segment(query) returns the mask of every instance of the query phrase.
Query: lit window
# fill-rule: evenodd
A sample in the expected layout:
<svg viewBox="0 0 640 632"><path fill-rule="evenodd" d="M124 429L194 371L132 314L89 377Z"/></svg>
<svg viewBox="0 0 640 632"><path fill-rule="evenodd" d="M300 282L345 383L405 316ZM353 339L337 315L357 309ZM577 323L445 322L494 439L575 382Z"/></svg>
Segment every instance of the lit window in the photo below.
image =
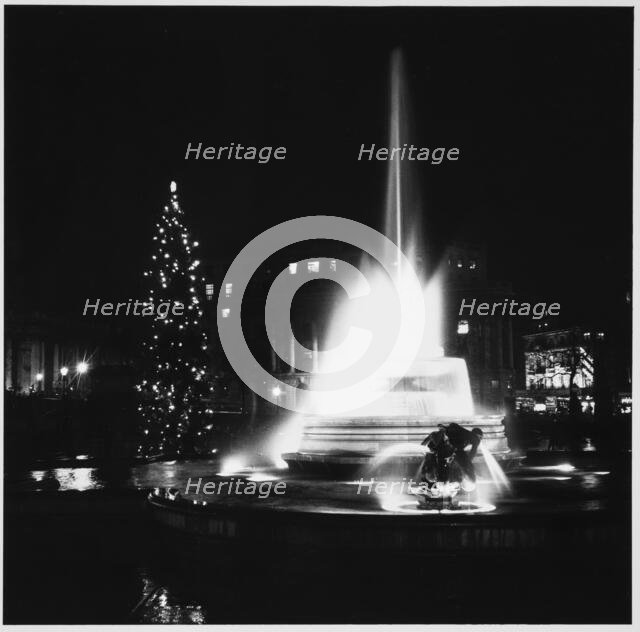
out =
<svg viewBox="0 0 640 632"><path fill-rule="evenodd" d="M499 380L491 380L491 388L494 389L498 389L500 385Z"/></svg>
<svg viewBox="0 0 640 632"><path fill-rule="evenodd" d="M586 401L582 401L581 404L581 412L584 413L588 412L588 411L590 408L590 403Z"/></svg>
<svg viewBox="0 0 640 632"><path fill-rule="evenodd" d="M292 274L293 275L297 273L297 263L289 263L289 266L288 266L290 274Z"/></svg>
<svg viewBox="0 0 640 632"><path fill-rule="evenodd" d="M228 318L228 317L230 313L230 308L223 308L221 311L221 313L223 318Z"/></svg>
<svg viewBox="0 0 640 632"><path fill-rule="evenodd" d="M335 259L332 259L330 262L330 271L335 272L337 269L337 263Z"/></svg>
<svg viewBox="0 0 640 632"><path fill-rule="evenodd" d="M225 293L226 297L227 297L231 296L233 284L231 283L226 283L225 286Z"/></svg>
<svg viewBox="0 0 640 632"><path fill-rule="evenodd" d="M467 320L462 320L458 321L457 333L460 334L465 335L469 333L469 324Z"/></svg>
<svg viewBox="0 0 640 632"><path fill-rule="evenodd" d="M472 270L476 269L476 262L475 260L471 260L469 264L469 269Z"/></svg>
<svg viewBox="0 0 640 632"><path fill-rule="evenodd" d="M209 283L205 285L205 290L206 296L209 301L213 299L214 291L214 284Z"/></svg>
<svg viewBox="0 0 640 632"><path fill-rule="evenodd" d="M315 260L317 261L308 261L308 271L314 273L319 273L319 268L320 266L319 261Z"/></svg>
<svg viewBox="0 0 640 632"><path fill-rule="evenodd" d="M533 409L536 412L546 412L546 405L543 403L535 403Z"/></svg>

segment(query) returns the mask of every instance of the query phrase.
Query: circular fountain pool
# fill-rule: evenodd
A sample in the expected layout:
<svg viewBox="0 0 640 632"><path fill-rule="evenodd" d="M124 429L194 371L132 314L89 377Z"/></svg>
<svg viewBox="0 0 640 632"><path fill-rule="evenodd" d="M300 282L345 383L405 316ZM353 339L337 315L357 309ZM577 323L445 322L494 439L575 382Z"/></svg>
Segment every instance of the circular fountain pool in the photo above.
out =
<svg viewBox="0 0 640 632"><path fill-rule="evenodd" d="M595 468L576 468L566 463L520 468L509 477L512 489L498 492L492 480L481 478L473 495L461 494L458 508L452 509L421 509L414 495L391 488L388 493L380 493L379 479L362 479L341 481L303 478L276 470L248 470L230 475L208 477L202 481L242 480L260 483L285 483L286 492L262 497L256 494L204 494L202 485L197 493L192 485L190 493L167 494L165 490L157 490L148 498L152 514L157 522L175 531L196 537L201 545L238 544L245 546L274 546L326 548L334 550L381 550L427 554L465 552L528 551L603 546L618 539L625 524L628 488L619 484L624 478L598 464Z"/></svg>

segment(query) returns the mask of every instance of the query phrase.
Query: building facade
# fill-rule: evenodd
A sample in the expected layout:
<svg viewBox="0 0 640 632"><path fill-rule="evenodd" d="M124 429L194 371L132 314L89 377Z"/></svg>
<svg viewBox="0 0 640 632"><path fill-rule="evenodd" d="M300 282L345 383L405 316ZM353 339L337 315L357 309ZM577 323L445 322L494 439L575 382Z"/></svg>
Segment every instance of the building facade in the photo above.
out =
<svg viewBox="0 0 640 632"><path fill-rule="evenodd" d="M591 415L595 413L598 405L609 407L607 400L613 398L608 377L607 348L606 337L603 331L590 331L576 327L548 331L544 330L524 336L524 390L519 390L516 399L516 409L525 412L536 412L554 414L567 414L571 411L572 397L577 411Z"/></svg>
<svg viewBox="0 0 640 632"><path fill-rule="evenodd" d="M103 319L97 321L56 318L36 312L21 314L8 312L5 323L5 353L4 372L5 390L17 395L40 394L55 395L63 392L84 395L91 391L95 381L96 371L102 367L131 367L134 361L124 336ZM117 340L125 344L113 344Z"/></svg>

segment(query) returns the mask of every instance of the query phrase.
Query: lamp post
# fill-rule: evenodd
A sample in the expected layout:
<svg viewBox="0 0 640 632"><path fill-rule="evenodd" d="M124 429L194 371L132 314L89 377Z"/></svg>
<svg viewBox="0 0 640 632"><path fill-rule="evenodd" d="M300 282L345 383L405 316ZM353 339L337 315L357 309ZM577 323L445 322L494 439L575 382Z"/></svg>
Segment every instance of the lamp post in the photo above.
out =
<svg viewBox="0 0 640 632"><path fill-rule="evenodd" d="M67 377L69 369L65 366L64 366L60 368L60 373L62 380L62 395L64 396L66 392Z"/></svg>
<svg viewBox="0 0 640 632"><path fill-rule="evenodd" d="M279 404L279 398L282 392L279 386L275 386L272 390L272 394L274 398L275 402L276 410L275 408L276 413L278 412Z"/></svg>
<svg viewBox="0 0 640 632"><path fill-rule="evenodd" d="M81 388L81 377L88 372L89 368L89 364L84 360L81 361L76 364L77 386L78 390L81 394L83 392Z"/></svg>

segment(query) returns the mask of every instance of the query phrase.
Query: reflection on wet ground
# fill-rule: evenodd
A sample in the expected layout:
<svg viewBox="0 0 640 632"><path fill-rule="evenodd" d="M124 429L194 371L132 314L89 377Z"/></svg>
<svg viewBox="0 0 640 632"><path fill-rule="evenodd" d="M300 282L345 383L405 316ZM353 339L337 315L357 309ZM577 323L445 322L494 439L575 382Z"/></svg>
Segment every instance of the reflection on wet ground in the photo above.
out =
<svg viewBox="0 0 640 632"><path fill-rule="evenodd" d="M158 530L145 511L145 491L157 487L184 488L189 477L220 481L221 464L215 459L182 463L168 461L132 466L105 467L78 459L61 467L37 467L5 476L6 503L5 532L6 548L5 615L6 623L168 623L439 622L625 622L629 614L629 593L624 564L629 560L624 537L619 550L567 552L545 560L536 555L496 556L483 561L448 557L421 559L400 556L325 554L310 550L246 551L225 546L205 557L196 545L182 541L179 535ZM511 474L512 493L496 502L498 513L525 512L572 503L584 510L599 509L608 504L627 505L629 473L625 468L606 466L580 467L567 461L522 468ZM293 507L307 511L327 509L368 513L382 511L373 499L355 495L354 484L290 477L271 468L242 469L223 472L229 477L260 481L287 480L287 500ZM384 588L385 599L370 599ZM253 502L270 504L274 500L256 498Z"/></svg>
<svg viewBox="0 0 640 632"><path fill-rule="evenodd" d="M142 598L132 611L132 619L138 623L163 624L201 624L206 623L206 612L202 605L188 601L183 603L175 599L167 587L158 586L147 570L142 569L140 574L142 583Z"/></svg>

